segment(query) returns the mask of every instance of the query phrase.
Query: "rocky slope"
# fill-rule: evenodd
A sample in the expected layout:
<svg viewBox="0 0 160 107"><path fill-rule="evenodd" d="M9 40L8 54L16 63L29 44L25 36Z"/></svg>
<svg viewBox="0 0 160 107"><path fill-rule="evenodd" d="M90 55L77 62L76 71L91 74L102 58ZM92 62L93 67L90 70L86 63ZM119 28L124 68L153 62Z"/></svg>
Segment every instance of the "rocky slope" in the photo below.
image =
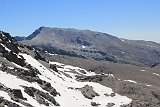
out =
<svg viewBox="0 0 160 107"><path fill-rule="evenodd" d="M53 60L49 61L41 56L38 51L35 50L28 46L18 45L16 41L9 34L4 32L0 32L0 107L48 107L53 107L57 106L64 107L96 107L94 106L103 107L160 107L160 98L159 85L155 84L148 84L143 81L135 80L131 78L126 79L117 77L114 72L101 72L100 69L96 71L92 70L91 71L65 64L60 63ZM159 81L159 72L150 73L149 69L144 69L140 68L139 74L137 71L137 75L144 73L144 79L146 75L153 75L153 78L157 78L157 81ZM132 76L132 71L127 74Z"/></svg>
<svg viewBox="0 0 160 107"><path fill-rule="evenodd" d="M3 107L44 107L49 106L49 107L53 106L70 107L79 107L86 106L84 107L97 106L102 106L102 107L106 106L110 107L113 106L117 107L124 106L130 103L132 99L125 96L122 96L118 94L113 92L111 88L107 87L95 82L87 81L82 81L82 76L86 77L90 77L98 75L93 72L90 72L80 68L55 62L50 62L50 63L40 56L38 52L27 46L19 45L11 38L9 34L4 32L0 32L0 72L0 106ZM110 74L106 74L105 76L111 78L115 78Z"/></svg>
<svg viewBox="0 0 160 107"><path fill-rule="evenodd" d="M38 29L29 36L25 38L16 37L18 41L19 40L23 40L20 43L31 46L40 51L52 53L77 57L88 59L94 59L99 61L102 60L106 61L124 63L128 63L138 65L143 65L152 66L152 65L160 63L160 44L154 42L144 41L135 41L117 38L117 37L107 34L99 32L96 32L88 30L67 29L57 28L41 27Z"/></svg>
<svg viewBox="0 0 160 107"><path fill-rule="evenodd" d="M154 102L157 101L154 99L159 99L160 91L160 83L159 85L160 77L160 66L152 67L130 65L131 64L124 64L112 63L104 61L97 61L93 60L70 57L62 55L54 55L49 53L45 53L45 56L43 53L43 56L47 59L51 61L55 61L67 64L74 66L78 66L82 68L84 68L89 71L91 71L102 75L100 76L95 76L83 78L80 80L85 81L92 81L97 82L103 85L110 87L116 92L122 95L124 95L128 97L133 99L131 105L130 103L129 107L154 107L159 106L158 102ZM108 74L108 73L114 75L115 79L112 79L108 77L103 76L103 74ZM153 94L156 93L156 95Z"/></svg>

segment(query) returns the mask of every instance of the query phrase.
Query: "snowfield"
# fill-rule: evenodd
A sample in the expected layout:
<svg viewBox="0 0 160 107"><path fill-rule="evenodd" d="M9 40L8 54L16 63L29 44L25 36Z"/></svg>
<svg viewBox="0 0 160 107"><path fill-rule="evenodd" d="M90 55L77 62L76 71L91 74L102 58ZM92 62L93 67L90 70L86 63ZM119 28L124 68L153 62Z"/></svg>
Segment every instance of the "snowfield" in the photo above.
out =
<svg viewBox="0 0 160 107"><path fill-rule="evenodd" d="M109 103L113 103L115 104L114 107L119 107L120 105L127 104L131 102L131 99L128 98L124 96L121 96L117 94L113 97L109 96L110 97L107 97L103 94L109 94L113 93L112 89L101 85L99 83L89 82L79 82L75 80L73 76L77 75L74 73L69 72L65 72L66 71L73 70L77 72L75 73L86 75L95 75L95 74L91 72L87 72L87 71L78 67L75 67L55 62L50 62L51 64L55 64L61 66L58 70L60 69L64 72L70 74L70 76L73 78L70 78L66 76L61 73L60 74L52 71L43 66L43 65L36 60L30 56L26 54L21 54L26 60L26 62L39 70L42 74L43 75L39 75L40 78L46 81L51 83L52 85L61 95L55 98L58 103L63 107L83 107L81 106L89 107L91 106L91 102L95 102L99 104L101 105L99 106L105 107ZM81 88L85 86L85 85L89 85L92 86L94 91L100 95L93 98L92 100L90 99L85 98L79 90L76 90L76 88ZM85 73L81 73L80 70L84 70ZM74 89L69 89L68 87L72 87Z"/></svg>
<svg viewBox="0 0 160 107"><path fill-rule="evenodd" d="M78 67L75 67L56 62L50 62L50 64L54 64L57 66L58 72L56 72L49 68L47 68L40 63L40 62L29 55L22 53L18 54L19 55L23 56L26 62L27 63L31 65L33 67L39 70L40 74L38 74L38 77L43 80L52 84L50 85L55 88L58 93L60 93L61 94L54 97L56 101L60 104L60 107L92 107L91 103L96 102L94 103L99 104L99 107L105 107L110 103L114 103L113 107L120 107L120 106L125 104L129 104L132 100L126 97L127 96L122 96L113 92L111 88L106 87L98 83L90 82L80 82L76 80L76 76L92 76L96 75L95 73L86 71L85 69L82 69ZM46 106L37 102L36 99L30 96L26 93L24 92L24 88L21 86L33 87L41 91L49 94L50 95L51 94L41 88L38 83L33 82L31 83L27 81L20 79L15 76L0 70L0 83L7 87L11 89L20 89L22 93L23 97L27 99L23 102L29 103L35 107L46 107ZM96 96L91 99L86 98L79 89L87 85L90 86L94 89L93 90L99 95L97 96ZM19 103L12 100L11 99L7 92L3 91L0 91L0 96L4 96L2 97L7 100L17 104L21 106L23 106L23 105ZM14 63L13 64L19 68L23 69L25 70L29 70L26 68L21 66ZM54 107L55 105L48 101L50 107ZM15 68L11 67L7 68L12 70ZM114 77L111 73L109 76ZM110 95L114 93L114 97ZM0 66L2 66L1 63Z"/></svg>
<svg viewBox="0 0 160 107"><path fill-rule="evenodd" d="M45 91L36 83L30 83L21 79L19 79L15 76L10 74L8 74L4 72L0 71L0 80L1 84L2 84L9 88L14 89L20 89L25 99L26 97L27 99L27 101L26 102L36 107L47 107L43 105L41 105L35 100L27 94L25 93L23 88L20 86L24 86L33 87L40 90ZM10 101L15 103L16 102L12 100L11 99L6 92L0 91L0 95L1 95L6 99ZM19 103L16 103L17 104L23 106Z"/></svg>

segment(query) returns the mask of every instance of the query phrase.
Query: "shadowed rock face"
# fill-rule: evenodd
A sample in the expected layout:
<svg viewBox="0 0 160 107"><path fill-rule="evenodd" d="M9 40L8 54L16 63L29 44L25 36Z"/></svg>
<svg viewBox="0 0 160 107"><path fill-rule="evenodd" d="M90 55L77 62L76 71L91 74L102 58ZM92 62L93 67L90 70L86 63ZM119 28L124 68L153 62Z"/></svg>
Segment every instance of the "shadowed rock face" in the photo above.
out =
<svg viewBox="0 0 160 107"><path fill-rule="evenodd" d="M17 48L18 45L15 40L16 39L12 38L10 34L5 32L1 32L0 30L0 43L4 44L5 46L15 53L18 53L19 51L18 46Z"/></svg>
<svg viewBox="0 0 160 107"><path fill-rule="evenodd" d="M23 58L18 58L16 54L15 54L11 51L7 53L3 53L3 56L8 60L12 62L14 62L18 64L19 65L24 66L25 64L25 62Z"/></svg>
<svg viewBox="0 0 160 107"><path fill-rule="evenodd" d="M10 33L0 32L0 41L1 39L0 44L0 52L1 56L5 57L6 59L10 61L18 64L22 66L26 65L25 64L25 63L24 59L17 56L17 54L21 51L18 49L18 45L14 39L15 38L13 38L8 34Z"/></svg>
<svg viewBox="0 0 160 107"><path fill-rule="evenodd" d="M50 53L54 53L58 54L71 56L75 57L86 58L94 59L99 61L103 60L106 61L123 63L140 64L151 66L152 65L160 62L160 44L154 42L146 41L136 41L132 40L120 39L114 36L107 34L99 32L96 32L88 30L67 29L61 28L57 28L41 27L38 29L29 36L25 38L26 39L19 42L23 44L29 45L39 50L44 52L47 51Z"/></svg>

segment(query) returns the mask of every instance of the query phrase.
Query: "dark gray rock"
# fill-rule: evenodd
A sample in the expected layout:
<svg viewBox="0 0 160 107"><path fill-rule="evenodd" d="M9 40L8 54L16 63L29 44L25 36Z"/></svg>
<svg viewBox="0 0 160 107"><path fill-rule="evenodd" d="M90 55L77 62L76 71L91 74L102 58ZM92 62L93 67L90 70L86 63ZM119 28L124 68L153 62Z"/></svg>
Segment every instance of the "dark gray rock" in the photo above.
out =
<svg viewBox="0 0 160 107"><path fill-rule="evenodd" d="M18 105L19 104L13 103L7 100L0 96L0 107L8 106L9 107L22 107Z"/></svg>
<svg viewBox="0 0 160 107"><path fill-rule="evenodd" d="M48 106L49 103L45 100L47 100L54 104L56 106L60 106L56 101L53 96L51 96L47 93L41 91L32 87L29 87L23 86L25 92L29 95L36 99L40 104L44 104L44 105Z"/></svg>
<svg viewBox="0 0 160 107"><path fill-rule="evenodd" d="M0 90L5 92L8 93L9 97L10 95L11 100L15 101L27 107L34 107L30 104L25 102L27 99L23 97L22 92L21 94L21 90L17 89L12 89L7 87L3 84L0 83ZM19 107L19 105L9 101L5 99L3 99L3 96L0 102L0 107L4 107L2 106L7 105L9 107L17 107L18 106Z"/></svg>
<svg viewBox="0 0 160 107"><path fill-rule="evenodd" d="M43 59L42 57L37 51L33 51L35 52L35 59L38 60L46 61L44 57Z"/></svg>
<svg viewBox="0 0 160 107"><path fill-rule="evenodd" d="M36 98L37 102L41 103L39 104L45 104L43 105L49 106L49 102L48 101L44 101L46 100L41 96L38 94L36 94Z"/></svg>
<svg viewBox="0 0 160 107"><path fill-rule="evenodd" d="M0 43L0 53L7 53L9 51L5 50L5 49Z"/></svg>
<svg viewBox="0 0 160 107"><path fill-rule="evenodd" d="M111 96L110 95L106 93L107 94L103 94L107 97Z"/></svg>
<svg viewBox="0 0 160 107"><path fill-rule="evenodd" d="M20 100L18 99L26 100L28 99L24 98L20 89L11 89L9 93L9 94L11 97L11 99L18 102Z"/></svg>
<svg viewBox="0 0 160 107"><path fill-rule="evenodd" d="M3 63L1 63L0 70L5 71L7 70L7 66Z"/></svg>
<svg viewBox="0 0 160 107"><path fill-rule="evenodd" d="M91 102L91 106L92 106L96 107L100 105L101 104L99 104L95 102Z"/></svg>
<svg viewBox="0 0 160 107"><path fill-rule="evenodd" d="M9 49L15 53L16 53L20 52L18 48L18 44L16 42L14 38L12 38L10 34L5 32L1 32L0 30L0 35L1 43L7 47Z"/></svg>
<svg viewBox="0 0 160 107"><path fill-rule="evenodd" d="M84 96L89 99L93 99L95 96L99 96L99 94L94 91L92 86L86 85L85 86L79 89Z"/></svg>
<svg viewBox="0 0 160 107"><path fill-rule="evenodd" d="M110 96L113 97L115 96L115 93L111 93Z"/></svg>
<svg viewBox="0 0 160 107"><path fill-rule="evenodd" d="M42 89L43 89L49 92L51 95L56 96L56 95L60 95L61 94L57 92L56 89L51 86L51 83L45 82L47 81L42 81L42 84L40 85Z"/></svg>
<svg viewBox="0 0 160 107"><path fill-rule="evenodd" d="M116 104L112 103L109 103L105 106L110 107L112 107Z"/></svg>
<svg viewBox="0 0 160 107"><path fill-rule="evenodd" d="M56 65L52 64L50 64L50 68L56 72L58 72Z"/></svg>
<svg viewBox="0 0 160 107"><path fill-rule="evenodd" d="M3 55L6 59L19 65L23 66L27 65L25 63L25 60L22 58L18 58L18 56L11 51L7 53L4 53Z"/></svg>

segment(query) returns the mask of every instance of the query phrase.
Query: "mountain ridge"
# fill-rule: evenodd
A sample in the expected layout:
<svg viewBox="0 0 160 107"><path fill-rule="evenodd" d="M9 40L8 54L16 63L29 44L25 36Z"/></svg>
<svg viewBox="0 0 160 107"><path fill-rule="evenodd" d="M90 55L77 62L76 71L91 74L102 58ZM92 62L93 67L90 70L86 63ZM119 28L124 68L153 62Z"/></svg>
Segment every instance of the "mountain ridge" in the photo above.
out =
<svg viewBox="0 0 160 107"><path fill-rule="evenodd" d="M122 39L105 33L98 32L87 30L79 30L71 28L56 28L44 27L40 27L40 28L36 30L29 36L25 40L19 41L21 43L27 45L29 45L35 48L40 51L44 51L43 52L47 51L51 53L66 55L73 56L90 59L91 58L97 60L103 60L117 63L127 63L139 65L144 65L151 66L156 63L160 63L160 44L158 43L149 41L133 40Z"/></svg>

